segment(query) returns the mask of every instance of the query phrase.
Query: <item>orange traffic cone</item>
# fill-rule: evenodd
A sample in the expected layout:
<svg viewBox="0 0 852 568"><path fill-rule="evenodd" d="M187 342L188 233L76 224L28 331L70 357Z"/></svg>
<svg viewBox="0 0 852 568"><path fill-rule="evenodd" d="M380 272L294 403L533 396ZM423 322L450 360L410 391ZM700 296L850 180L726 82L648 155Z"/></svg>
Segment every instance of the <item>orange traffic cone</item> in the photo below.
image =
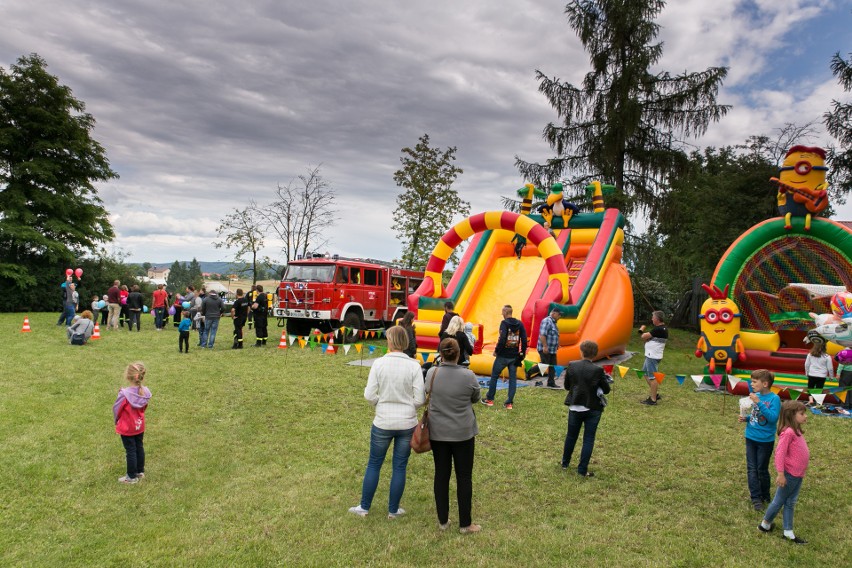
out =
<svg viewBox="0 0 852 568"><path fill-rule="evenodd" d="M28 317L26 315L25 317L22 328L21 333L31 332L31 329Z"/></svg>
<svg viewBox="0 0 852 568"><path fill-rule="evenodd" d="M95 325L93 333L91 337L89 338L92 340L96 340L101 339L100 331L98 322L97 324L96 322Z"/></svg>
<svg viewBox="0 0 852 568"><path fill-rule="evenodd" d="M329 355L333 355L336 353L334 345L334 340L333 336L330 336L328 345L326 353Z"/></svg>
<svg viewBox="0 0 852 568"><path fill-rule="evenodd" d="M282 333L278 347L280 349L285 349L288 347L287 342L286 334L286 330L281 332Z"/></svg>

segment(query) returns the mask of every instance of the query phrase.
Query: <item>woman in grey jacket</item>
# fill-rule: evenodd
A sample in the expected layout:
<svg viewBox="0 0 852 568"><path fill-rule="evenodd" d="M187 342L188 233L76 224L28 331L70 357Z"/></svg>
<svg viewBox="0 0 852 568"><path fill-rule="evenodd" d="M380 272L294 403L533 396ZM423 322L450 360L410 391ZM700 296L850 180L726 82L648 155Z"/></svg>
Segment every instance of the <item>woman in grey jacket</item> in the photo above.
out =
<svg viewBox="0 0 852 568"><path fill-rule="evenodd" d="M455 464L460 533L478 533L482 527L471 522L472 480L472 471L474 459L475 437L478 433L478 427L473 407L480 399L480 387L473 372L458 365L460 351L458 342L452 338L442 340L439 349L442 359L441 365L430 369L426 378L426 390L431 393L429 412L430 437L435 468L434 491L440 530L446 530L449 526L449 485L452 469Z"/></svg>

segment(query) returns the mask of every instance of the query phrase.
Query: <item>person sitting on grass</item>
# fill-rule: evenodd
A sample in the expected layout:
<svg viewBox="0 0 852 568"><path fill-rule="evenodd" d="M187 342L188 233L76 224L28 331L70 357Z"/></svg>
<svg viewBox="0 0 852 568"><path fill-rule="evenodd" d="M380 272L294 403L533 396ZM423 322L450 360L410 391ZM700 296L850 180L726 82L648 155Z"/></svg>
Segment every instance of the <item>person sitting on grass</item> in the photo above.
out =
<svg viewBox="0 0 852 568"><path fill-rule="evenodd" d="M69 343L73 345L83 345L87 343L91 337L94 330L94 317L91 311L85 309L80 315L71 325L67 327L67 334Z"/></svg>

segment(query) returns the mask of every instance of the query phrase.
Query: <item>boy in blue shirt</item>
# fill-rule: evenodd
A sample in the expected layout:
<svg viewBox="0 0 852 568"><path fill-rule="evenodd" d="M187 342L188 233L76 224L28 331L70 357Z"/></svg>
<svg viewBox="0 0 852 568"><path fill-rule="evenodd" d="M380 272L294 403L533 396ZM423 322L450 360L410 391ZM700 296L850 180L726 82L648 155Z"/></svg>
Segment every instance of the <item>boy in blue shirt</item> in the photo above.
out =
<svg viewBox="0 0 852 568"><path fill-rule="evenodd" d="M189 345L190 327L191 329L192 322L189 311L183 311L181 315L182 318L178 328L179 334L179 352L183 352L185 345L185 352L188 353Z"/></svg>
<svg viewBox="0 0 852 568"><path fill-rule="evenodd" d="M751 388L752 392L749 396L753 403L751 414L747 417L739 416L738 421L747 423L745 431L747 475L750 497L755 510L761 512L765 510L766 504L770 502L770 484L769 463L774 446L777 423L781 408L780 398L770 390L774 380L773 372L763 369L752 371L751 380Z"/></svg>

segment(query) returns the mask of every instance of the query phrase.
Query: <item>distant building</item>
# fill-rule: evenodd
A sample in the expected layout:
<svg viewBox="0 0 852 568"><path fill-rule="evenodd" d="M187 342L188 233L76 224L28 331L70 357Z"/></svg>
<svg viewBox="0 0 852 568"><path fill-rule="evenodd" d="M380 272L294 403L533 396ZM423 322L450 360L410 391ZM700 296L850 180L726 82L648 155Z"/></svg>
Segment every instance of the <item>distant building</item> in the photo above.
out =
<svg viewBox="0 0 852 568"><path fill-rule="evenodd" d="M162 280L163 282L167 281L170 273L170 268L165 267L161 268L157 267L150 267L147 272L147 278L154 280Z"/></svg>

